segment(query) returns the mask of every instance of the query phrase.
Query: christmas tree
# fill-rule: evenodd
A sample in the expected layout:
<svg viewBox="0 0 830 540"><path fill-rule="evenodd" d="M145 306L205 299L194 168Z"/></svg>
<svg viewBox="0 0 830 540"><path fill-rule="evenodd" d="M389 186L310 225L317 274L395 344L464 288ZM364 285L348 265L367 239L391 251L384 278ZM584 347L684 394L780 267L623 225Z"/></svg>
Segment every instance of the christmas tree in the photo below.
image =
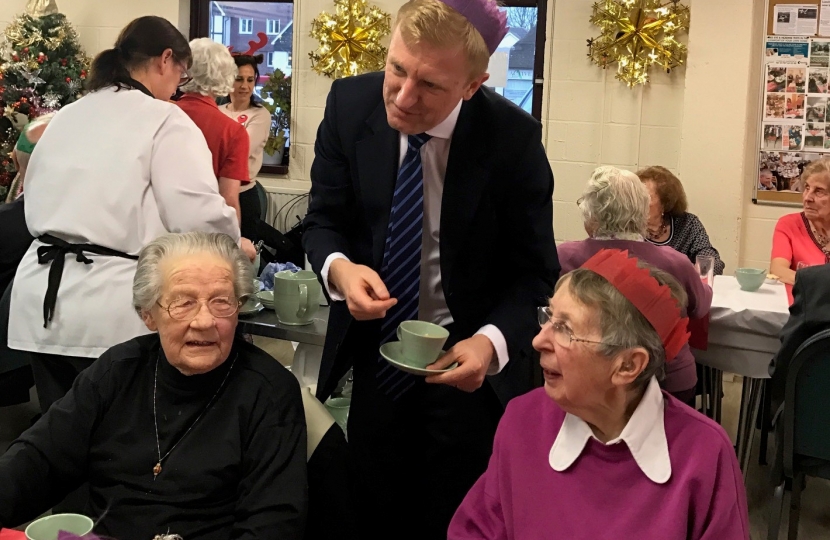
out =
<svg viewBox="0 0 830 540"><path fill-rule="evenodd" d="M6 192L16 173L11 155L21 130L31 119L55 111L79 98L90 60L82 51L76 33L63 14L58 13L54 0L29 0L26 13L17 17L5 30L0 38L0 133L0 203L5 199Z"/></svg>

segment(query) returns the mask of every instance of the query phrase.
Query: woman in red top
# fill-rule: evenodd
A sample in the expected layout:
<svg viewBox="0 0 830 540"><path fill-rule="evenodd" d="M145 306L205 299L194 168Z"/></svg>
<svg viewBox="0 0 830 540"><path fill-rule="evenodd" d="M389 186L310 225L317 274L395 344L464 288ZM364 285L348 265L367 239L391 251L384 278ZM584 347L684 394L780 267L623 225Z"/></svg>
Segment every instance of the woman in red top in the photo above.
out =
<svg viewBox="0 0 830 540"><path fill-rule="evenodd" d="M207 38L200 38L191 41L190 45L193 56L193 64L189 72L192 79L180 89L186 93L176 102L202 131L204 135L213 158L213 168L218 180L220 194L224 197L227 204L235 209L239 219L241 215L239 198L240 186L249 182L248 158L249 152L249 137L244 127L221 112L216 104L216 96L226 96L232 88L237 72L237 67L230 53L226 47Z"/></svg>
<svg viewBox="0 0 830 540"><path fill-rule="evenodd" d="M770 267L772 273L778 276L779 280L787 285L788 295L792 304L791 288L795 281L798 264L803 263L809 266L830 263L830 157L811 162L804 170L801 176L803 187L803 212L785 215L778 220L774 233Z"/></svg>

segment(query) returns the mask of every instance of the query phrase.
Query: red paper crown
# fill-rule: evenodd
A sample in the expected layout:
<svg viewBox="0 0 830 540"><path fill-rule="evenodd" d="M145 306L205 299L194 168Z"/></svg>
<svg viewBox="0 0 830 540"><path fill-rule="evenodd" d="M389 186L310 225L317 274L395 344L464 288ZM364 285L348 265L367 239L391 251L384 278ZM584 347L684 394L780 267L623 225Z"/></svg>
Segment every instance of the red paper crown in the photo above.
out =
<svg viewBox="0 0 830 540"><path fill-rule="evenodd" d="M681 311L676 300L672 297L670 288L666 285L661 285L650 273L648 269L637 267L637 258L628 258L628 251L605 249L597 253L587 261L581 267L592 271L606 279L627 299L632 303L658 333L664 348L667 361L673 360L688 341L690 335L687 329L689 319L681 316Z"/></svg>
<svg viewBox="0 0 830 540"><path fill-rule="evenodd" d="M258 41L252 40L248 42L249 48L248 52L240 53L233 53L233 46L229 46L228 49L234 56L239 55L248 55L253 56L255 52L265 47L268 43L268 38L267 34L263 32L257 33Z"/></svg>

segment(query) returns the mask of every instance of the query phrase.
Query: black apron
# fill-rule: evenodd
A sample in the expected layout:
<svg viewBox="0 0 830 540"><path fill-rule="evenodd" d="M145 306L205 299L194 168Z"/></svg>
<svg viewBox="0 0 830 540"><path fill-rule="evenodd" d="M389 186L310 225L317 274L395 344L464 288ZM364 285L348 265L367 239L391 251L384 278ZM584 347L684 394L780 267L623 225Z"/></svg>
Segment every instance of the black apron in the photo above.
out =
<svg viewBox="0 0 830 540"><path fill-rule="evenodd" d="M118 257L131 260L137 260L138 256L129 254L94 244L72 244L48 234L44 234L37 239L46 245L37 248L38 264L50 264L47 289L43 304L44 328L48 328L48 323L52 320L55 311L57 296L63 272L66 255L73 252L76 256L76 261L91 265L94 261L83 254L88 253Z"/></svg>

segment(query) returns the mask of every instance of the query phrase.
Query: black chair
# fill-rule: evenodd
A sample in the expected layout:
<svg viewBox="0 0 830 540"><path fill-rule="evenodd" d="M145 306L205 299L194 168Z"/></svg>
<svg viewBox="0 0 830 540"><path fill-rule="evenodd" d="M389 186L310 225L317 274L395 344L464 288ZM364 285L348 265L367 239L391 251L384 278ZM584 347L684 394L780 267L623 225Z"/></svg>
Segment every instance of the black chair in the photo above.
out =
<svg viewBox="0 0 830 540"><path fill-rule="evenodd" d="M255 182L255 186L254 188L257 193L259 199L260 207L260 220L266 220L267 212L269 204L267 192L260 182Z"/></svg>
<svg viewBox="0 0 830 540"><path fill-rule="evenodd" d="M776 486L770 509L768 540L777 540L781 519L785 491L791 491L788 540L797 539L801 502L801 495L807 475L830 480L830 387L830 329L822 331L808 339L798 348L789 365L786 383L784 409L776 423L776 459L773 469L773 481Z"/></svg>

